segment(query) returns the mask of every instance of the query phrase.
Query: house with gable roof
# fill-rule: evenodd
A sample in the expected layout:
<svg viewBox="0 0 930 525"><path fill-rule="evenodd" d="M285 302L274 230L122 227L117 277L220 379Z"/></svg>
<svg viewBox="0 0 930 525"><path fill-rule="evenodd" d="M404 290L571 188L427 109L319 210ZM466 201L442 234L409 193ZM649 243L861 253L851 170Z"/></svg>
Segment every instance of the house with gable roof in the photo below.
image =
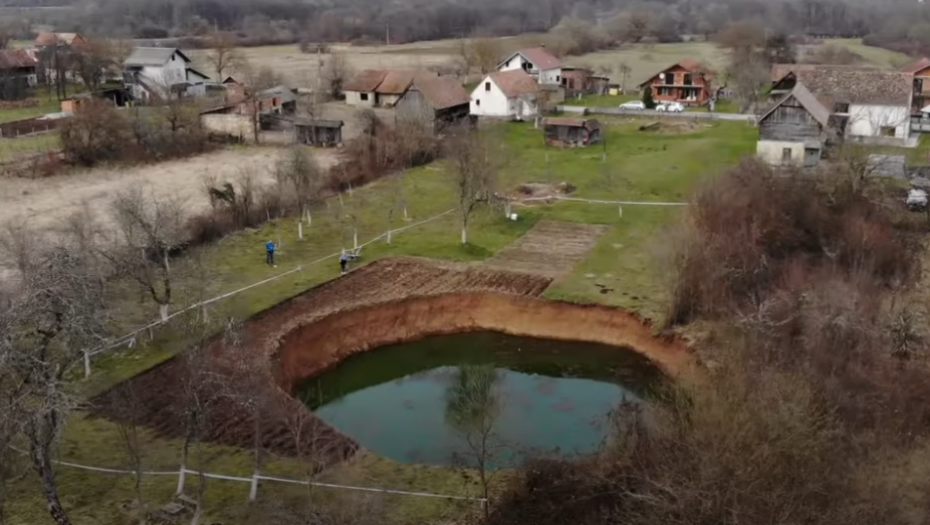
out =
<svg viewBox="0 0 930 525"><path fill-rule="evenodd" d="M408 119L417 119L431 127L433 133L440 133L449 126L460 124L473 124L476 118L470 115L470 95L459 82L448 77L421 75L414 79L410 87L395 105L398 117Z"/></svg>
<svg viewBox="0 0 930 525"><path fill-rule="evenodd" d="M513 69L505 71L500 71L487 75L471 93L471 100L470 111L471 115L505 118L510 118L518 120L535 117L538 111L537 95L541 87L532 76L522 69Z"/></svg>
<svg viewBox="0 0 930 525"><path fill-rule="evenodd" d="M926 109L930 110L930 78L930 58L923 57L905 65L899 71L913 76L912 91L912 113L930 113L930 111L923 111Z"/></svg>
<svg viewBox="0 0 930 525"><path fill-rule="evenodd" d="M647 80L639 85L640 90L651 86L653 99L657 102L678 102L684 105L703 105L713 98L714 93L711 86L712 74L703 67L701 63L695 60L686 58L656 73Z"/></svg>
<svg viewBox="0 0 930 525"><path fill-rule="evenodd" d="M123 63L123 76L124 84L136 100L145 100L155 97L163 98L168 97L171 93L186 91L189 86L188 79L191 61L180 49L165 47L136 47ZM206 76L197 73L198 77Z"/></svg>
<svg viewBox="0 0 930 525"><path fill-rule="evenodd" d="M369 69L360 72L345 83L343 90L348 105L360 107L394 107L412 85L417 78L439 77L437 73L415 70L391 70Z"/></svg>
<svg viewBox="0 0 930 525"><path fill-rule="evenodd" d="M500 63L497 68L498 72L521 70L536 80L539 84L552 85L562 85L562 70L564 66L561 60L549 52L544 45L538 47L523 49L515 52Z"/></svg>
<svg viewBox="0 0 930 525"><path fill-rule="evenodd" d="M757 156L768 164L804 167L812 167L818 164L825 148L837 138L837 128L831 120L831 111L818 100L802 83L796 83L790 91L758 118L759 138L757 145Z"/></svg>
<svg viewBox="0 0 930 525"><path fill-rule="evenodd" d="M773 85L772 91L791 92L799 82L830 112L833 118L843 122L842 129L845 140L893 145L908 145L911 132L911 110L913 98L913 75L909 73L882 70L871 68L852 68L845 66L820 66L815 68L799 68L795 71L791 71Z"/></svg>

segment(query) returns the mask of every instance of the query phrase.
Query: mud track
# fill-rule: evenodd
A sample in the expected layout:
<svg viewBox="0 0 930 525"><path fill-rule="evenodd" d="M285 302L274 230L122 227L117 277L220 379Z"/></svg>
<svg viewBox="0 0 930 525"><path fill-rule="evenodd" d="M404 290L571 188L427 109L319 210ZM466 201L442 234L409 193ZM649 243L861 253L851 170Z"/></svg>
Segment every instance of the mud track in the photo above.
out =
<svg viewBox="0 0 930 525"><path fill-rule="evenodd" d="M386 344L420 339L428 336L476 330L491 330L517 335L604 343L636 349L651 358L667 373L675 377L696 365L682 340L654 337L649 323L620 309L546 301L538 297L552 281L549 277L499 271L477 266L463 266L406 258L394 258L377 261L266 310L245 322L243 343L271 360L263 414L261 443L265 449L277 455L298 456L290 428L296 416L306 416L305 407L291 396L303 381L332 367L350 355ZM164 437L182 437L184 429L181 379L187 376L187 360L176 357L104 393L92 402L97 414L114 418L128 417L114 400L137 398L135 418ZM206 425L205 440L246 448L253 447L252 412L226 398L219 398ZM318 456L320 443L327 443L326 463L350 456L358 449L354 442L313 417L303 417L303 435L315 437L301 446L304 457ZM222 340L213 340L207 348L212 370L221 375L229 373Z"/></svg>

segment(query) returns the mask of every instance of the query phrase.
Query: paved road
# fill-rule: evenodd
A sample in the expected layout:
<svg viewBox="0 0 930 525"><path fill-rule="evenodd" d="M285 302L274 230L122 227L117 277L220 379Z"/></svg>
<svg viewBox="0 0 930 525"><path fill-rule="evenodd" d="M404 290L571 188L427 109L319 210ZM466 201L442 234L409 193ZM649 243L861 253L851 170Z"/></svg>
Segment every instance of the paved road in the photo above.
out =
<svg viewBox="0 0 930 525"><path fill-rule="evenodd" d="M754 122L757 117L755 114L743 114L710 112L704 111L673 113L659 112L652 110L634 110L606 107L566 106L558 106L557 110L567 113L581 113L586 111L589 114L620 115L648 117L665 116L679 118L688 118L718 120L741 121Z"/></svg>

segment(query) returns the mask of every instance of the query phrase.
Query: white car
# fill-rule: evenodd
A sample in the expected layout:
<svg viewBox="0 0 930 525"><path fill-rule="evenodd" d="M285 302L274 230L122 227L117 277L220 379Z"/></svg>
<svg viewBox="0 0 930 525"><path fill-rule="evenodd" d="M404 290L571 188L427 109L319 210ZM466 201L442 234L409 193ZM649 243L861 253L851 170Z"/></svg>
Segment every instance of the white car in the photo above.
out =
<svg viewBox="0 0 930 525"><path fill-rule="evenodd" d="M619 109L636 110L645 110L646 108L645 103L641 101L629 101L619 105Z"/></svg>
<svg viewBox="0 0 930 525"><path fill-rule="evenodd" d="M675 102L669 102L660 104L656 107L656 111L665 112L683 112L685 108L681 103Z"/></svg>

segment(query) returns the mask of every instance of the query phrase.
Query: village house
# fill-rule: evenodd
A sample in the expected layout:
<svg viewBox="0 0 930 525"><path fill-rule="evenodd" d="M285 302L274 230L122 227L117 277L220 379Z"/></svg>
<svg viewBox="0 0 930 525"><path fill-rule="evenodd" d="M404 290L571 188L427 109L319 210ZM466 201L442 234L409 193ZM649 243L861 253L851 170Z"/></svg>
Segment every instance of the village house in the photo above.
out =
<svg viewBox="0 0 930 525"><path fill-rule="evenodd" d="M154 97L164 98L177 91L181 85L186 89L188 82L188 70L192 61L182 51L176 48L146 47L136 47L124 62L123 73L124 85L128 88L135 99L144 101Z"/></svg>
<svg viewBox="0 0 930 525"><path fill-rule="evenodd" d="M543 120L545 140L547 144L562 147L584 147L601 141L601 130L599 122L595 119L556 117L550 117Z"/></svg>
<svg viewBox="0 0 930 525"><path fill-rule="evenodd" d="M413 70L387 70L369 69L360 72L344 84L343 91L348 105L359 107L393 107L408 90L416 78L423 77L438 77L438 74L430 72Z"/></svg>
<svg viewBox="0 0 930 525"><path fill-rule="evenodd" d="M547 51L544 46L520 50L514 53L500 63L497 68L498 72L504 72L516 70L520 70L528 74L540 84L555 85L562 85L562 73L563 65L562 61Z"/></svg>
<svg viewBox="0 0 930 525"><path fill-rule="evenodd" d="M271 130L290 129L291 125L289 118L295 114L297 109L297 97L292 90L283 85L258 92L257 96L252 96L249 88L231 80L227 85L233 89L222 105L202 111L200 117L201 125L212 133L234 138L235 140L247 142L253 140L256 125L262 130Z"/></svg>
<svg viewBox="0 0 930 525"><path fill-rule="evenodd" d="M820 66L815 68L800 68L787 74L773 85L772 91L791 92L798 83L803 84L834 117L846 123L842 126L845 140L893 145L905 145L910 137L910 116L912 103L913 75L907 73L887 71L871 68L853 68L841 66Z"/></svg>
<svg viewBox="0 0 930 525"><path fill-rule="evenodd" d="M478 116L519 119L536 117L538 111L537 94L539 87L533 77L521 69L516 69L492 73L485 77L471 93L470 114Z"/></svg>
<svg viewBox="0 0 930 525"><path fill-rule="evenodd" d="M759 138L757 145L757 157L770 164L803 167L813 167L819 163L826 147L832 144L836 136L836 129L831 123L831 111L818 100L803 84L798 82L794 84L791 91L758 118Z"/></svg>
<svg viewBox="0 0 930 525"><path fill-rule="evenodd" d="M906 65L900 69L901 72L909 74L913 76L912 89L912 113L930 113L930 58L923 57Z"/></svg>
<svg viewBox="0 0 930 525"><path fill-rule="evenodd" d="M658 72L640 85L640 90L651 86L653 99L657 102L678 102L684 105L697 106L709 102L714 96L711 85L712 75L698 61L691 59L685 59Z"/></svg>
<svg viewBox="0 0 930 525"><path fill-rule="evenodd" d="M447 126L463 123L470 123L476 118L470 115L470 96L458 81L447 77L437 77L423 75L416 78L410 87L395 105L398 118L411 118L421 120L432 128L434 133L441 133Z"/></svg>
<svg viewBox="0 0 930 525"><path fill-rule="evenodd" d="M0 100L19 100L27 97L30 89L37 84L37 61L33 56L24 50L18 49L1 49L0 54Z"/></svg>

